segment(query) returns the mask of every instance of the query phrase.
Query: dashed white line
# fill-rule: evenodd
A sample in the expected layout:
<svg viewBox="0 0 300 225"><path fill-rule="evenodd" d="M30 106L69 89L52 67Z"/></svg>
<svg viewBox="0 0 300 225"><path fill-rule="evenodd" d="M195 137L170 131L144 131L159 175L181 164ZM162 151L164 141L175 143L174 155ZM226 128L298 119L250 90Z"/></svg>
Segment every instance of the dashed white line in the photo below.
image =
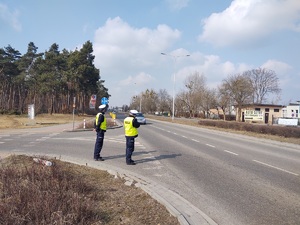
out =
<svg viewBox="0 0 300 225"><path fill-rule="evenodd" d="M210 147L215 148L215 146L209 144L205 144Z"/></svg>
<svg viewBox="0 0 300 225"><path fill-rule="evenodd" d="M37 142L41 141L45 141L47 139L41 138L40 139L36 139Z"/></svg>
<svg viewBox="0 0 300 225"><path fill-rule="evenodd" d="M274 166L271 165L263 162L261 162L257 160L252 160L255 162L269 167L272 168L285 172L296 176L299 176L299 174L294 173L284 169Z"/></svg>
<svg viewBox="0 0 300 225"><path fill-rule="evenodd" d="M226 150L223 151L237 156L239 154Z"/></svg>
<svg viewBox="0 0 300 225"><path fill-rule="evenodd" d="M6 134L8 135L4 134L2 134L1 133L0 138L5 137L10 137L12 135Z"/></svg>
<svg viewBox="0 0 300 225"><path fill-rule="evenodd" d="M201 142L195 139L190 139L193 141L200 143Z"/></svg>

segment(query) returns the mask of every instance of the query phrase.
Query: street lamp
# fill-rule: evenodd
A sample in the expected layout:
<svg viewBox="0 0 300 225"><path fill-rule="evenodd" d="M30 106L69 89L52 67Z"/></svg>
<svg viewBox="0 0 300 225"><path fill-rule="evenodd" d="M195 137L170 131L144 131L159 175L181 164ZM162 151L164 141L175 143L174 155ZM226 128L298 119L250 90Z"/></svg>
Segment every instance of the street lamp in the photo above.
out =
<svg viewBox="0 0 300 225"><path fill-rule="evenodd" d="M172 57L174 60L174 73L173 77L174 75L173 80L173 95L172 110L172 120L174 120L175 106L175 76L176 64L177 58L182 57L186 57L190 56L189 54L185 55L174 55L165 53L161 53L161 55L168 56Z"/></svg>

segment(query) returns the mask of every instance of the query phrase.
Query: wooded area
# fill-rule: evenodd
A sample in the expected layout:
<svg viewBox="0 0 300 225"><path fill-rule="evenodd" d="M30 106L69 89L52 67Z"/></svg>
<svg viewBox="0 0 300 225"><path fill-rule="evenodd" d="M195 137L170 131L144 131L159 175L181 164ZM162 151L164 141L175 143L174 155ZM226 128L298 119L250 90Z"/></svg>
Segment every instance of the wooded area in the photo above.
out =
<svg viewBox="0 0 300 225"><path fill-rule="evenodd" d="M76 111L79 113L85 113L89 111L89 102L92 95L96 95L98 100L104 97L109 97L108 90L104 85L104 80L101 80L100 71L94 64L93 46L91 42L87 41L80 50L70 51L64 49L59 52L59 46L55 42L45 53L38 53L38 49L33 42L29 42L27 52L23 55L9 45L0 49L0 113L4 114L18 114L27 113L29 103L35 105L35 114L46 113L71 113L73 109L74 99L76 100Z"/></svg>

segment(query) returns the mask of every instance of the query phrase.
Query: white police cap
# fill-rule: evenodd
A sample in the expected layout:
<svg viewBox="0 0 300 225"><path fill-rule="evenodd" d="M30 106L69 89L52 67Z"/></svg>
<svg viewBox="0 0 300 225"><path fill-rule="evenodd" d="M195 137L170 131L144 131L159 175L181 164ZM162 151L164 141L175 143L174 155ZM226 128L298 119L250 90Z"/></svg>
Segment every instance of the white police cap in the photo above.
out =
<svg viewBox="0 0 300 225"><path fill-rule="evenodd" d="M129 114L134 116L139 112L136 110L131 110L130 109Z"/></svg>
<svg viewBox="0 0 300 225"><path fill-rule="evenodd" d="M106 104L103 104L99 106L99 109L105 109L106 108Z"/></svg>

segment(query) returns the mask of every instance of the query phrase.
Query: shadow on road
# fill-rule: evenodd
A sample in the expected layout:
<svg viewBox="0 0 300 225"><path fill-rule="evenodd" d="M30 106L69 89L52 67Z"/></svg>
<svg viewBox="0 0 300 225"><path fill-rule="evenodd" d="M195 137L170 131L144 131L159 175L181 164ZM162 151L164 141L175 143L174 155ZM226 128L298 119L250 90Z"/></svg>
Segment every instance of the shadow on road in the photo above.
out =
<svg viewBox="0 0 300 225"><path fill-rule="evenodd" d="M143 163L155 161L159 161L165 159L175 158L181 156L181 154L163 154L165 155L154 156L150 158L138 159L134 159L136 163ZM112 156L104 156L102 157L106 160L111 160L119 158L124 158L125 161L125 152L124 154L120 154ZM143 155L151 153L157 151L135 151L133 154L133 158L140 156L138 155Z"/></svg>

